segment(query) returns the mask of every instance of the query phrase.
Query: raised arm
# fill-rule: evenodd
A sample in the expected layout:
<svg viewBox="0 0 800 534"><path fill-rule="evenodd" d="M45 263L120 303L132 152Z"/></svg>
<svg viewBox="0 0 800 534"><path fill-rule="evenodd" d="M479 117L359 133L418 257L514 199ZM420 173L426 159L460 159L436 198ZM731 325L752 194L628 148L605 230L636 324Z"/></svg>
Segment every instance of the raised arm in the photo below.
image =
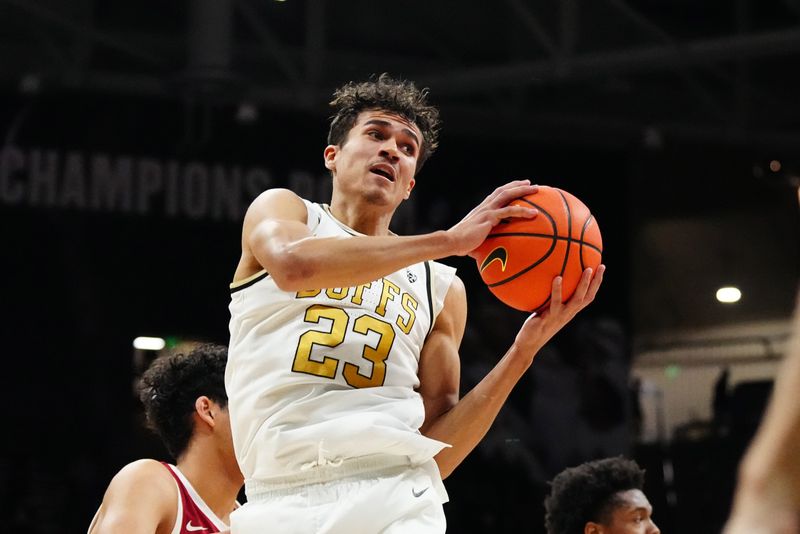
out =
<svg viewBox="0 0 800 534"><path fill-rule="evenodd" d="M94 522L90 527L88 534L115 534L123 532L127 534L151 534L171 532L176 519L178 494L176 485L166 469L155 460L139 460L124 467L112 480L106 492Z"/></svg>
<svg viewBox="0 0 800 534"><path fill-rule="evenodd" d="M425 405L426 419L420 431L425 435L452 445L444 449L435 457L443 478L448 476L464 459L486 434L513 388L532 363L534 356L557 332L594 299L602 280L605 267L601 265L594 277L590 268L585 271L573 296L567 303L563 303L561 289L561 277L553 280L550 308L540 315L532 315L526 320L509 349L490 372L465 396L459 400L460 361L458 351L466 323L466 299L463 284L457 278L446 295L444 307L423 349L420 360L420 391Z"/></svg>
<svg viewBox="0 0 800 534"><path fill-rule="evenodd" d="M781 534L797 533L800 529L800 402L797 397L800 390L800 292L798 292L797 303L792 322L792 332L786 348L785 360L778 375L773 394L761 426L746 453L739 468L739 479L734 498L733 511L724 534Z"/></svg>
<svg viewBox="0 0 800 534"><path fill-rule="evenodd" d="M413 236L393 236L313 237L306 226L307 211L303 201L291 191L280 189L266 191L254 201L245 217L242 238L242 255L234 280L242 280L264 268L282 290L292 291L328 287L350 287L374 280L412 264L426 260L470 253L481 243L493 226L502 219L510 217L534 217L537 210L507 205L511 200L535 192L537 188L526 180L511 182L497 189L455 226L448 230Z"/></svg>

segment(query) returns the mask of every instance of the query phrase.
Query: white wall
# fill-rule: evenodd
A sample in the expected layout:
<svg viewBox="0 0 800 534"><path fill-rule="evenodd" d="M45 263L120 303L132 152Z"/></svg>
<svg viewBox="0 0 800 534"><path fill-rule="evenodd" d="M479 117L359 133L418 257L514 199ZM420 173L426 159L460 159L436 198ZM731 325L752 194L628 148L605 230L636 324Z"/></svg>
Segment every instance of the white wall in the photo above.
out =
<svg viewBox="0 0 800 534"><path fill-rule="evenodd" d="M648 350L635 351L631 378L641 380L640 400L643 420L640 439L646 442L672 438L675 428L691 421L711 421L715 383L725 368L729 370L729 393L738 382L774 379L779 371L789 327L787 320L743 325L718 330L676 333L659 341L648 340Z"/></svg>

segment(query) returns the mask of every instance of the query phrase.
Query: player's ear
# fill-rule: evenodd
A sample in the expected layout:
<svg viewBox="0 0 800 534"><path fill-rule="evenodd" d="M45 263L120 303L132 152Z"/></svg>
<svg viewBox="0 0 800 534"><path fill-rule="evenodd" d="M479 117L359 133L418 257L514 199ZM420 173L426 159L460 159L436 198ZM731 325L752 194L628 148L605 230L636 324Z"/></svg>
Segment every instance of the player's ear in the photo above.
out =
<svg viewBox="0 0 800 534"><path fill-rule="evenodd" d="M323 154L325 167L330 171L335 172L335 160L339 149L338 145L328 145L324 150Z"/></svg>
<svg viewBox="0 0 800 534"><path fill-rule="evenodd" d="M199 418L212 428L216 425L215 412L217 408L216 404L206 396L199 396L195 402L195 411Z"/></svg>
<svg viewBox="0 0 800 534"><path fill-rule="evenodd" d="M601 524L590 521L585 524L584 530L584 534L602 534L605 532Z"/></svg>
<svg viewBox="0 0 800 534"><path fill-rule="evenodd" d="M413 189L415 185L415 179L412 177L409 182L409 184L404 196L406 200L410 197L411 192Z"/></svg>

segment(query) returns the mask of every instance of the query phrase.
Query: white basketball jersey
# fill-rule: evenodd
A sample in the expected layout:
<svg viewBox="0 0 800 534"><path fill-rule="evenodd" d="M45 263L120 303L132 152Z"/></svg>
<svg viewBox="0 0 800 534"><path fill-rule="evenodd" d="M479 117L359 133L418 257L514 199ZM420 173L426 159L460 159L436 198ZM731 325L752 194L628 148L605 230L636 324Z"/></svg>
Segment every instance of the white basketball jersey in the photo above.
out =
<svg viewBox="0 0 800 534"><path fill-rule="evenodd" d="M410 266L373 282L355 287L293 292L281 291L265 270L231 285L229 360L225 377L234 444L238 461L246 480L263 480L297 473L305 465L380 453L409 456L414 464L428 461L447 444L421 436L418 430L424 420L424 406L418 388L418 361L422 347L440 310L456 269L431 261ZM334 218L327 206L307 202L308 226L315 237L360 235Z"/></svg>

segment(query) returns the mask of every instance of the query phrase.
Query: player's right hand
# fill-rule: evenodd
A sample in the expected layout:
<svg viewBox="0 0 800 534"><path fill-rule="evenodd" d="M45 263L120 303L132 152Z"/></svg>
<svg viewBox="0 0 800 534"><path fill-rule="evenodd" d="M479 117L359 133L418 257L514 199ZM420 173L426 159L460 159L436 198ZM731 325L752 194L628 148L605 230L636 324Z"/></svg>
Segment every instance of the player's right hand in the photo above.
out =
<svg viewBox="0 0 800 534"><path fill-rule="evenodd" d="M459 222L451 228L447 232L452 241L454 250L452 254L461 256L469 254L479 247L494 226L504 219L513 217L526 218L534 218L539 211L534 208L510 205L511 201L524 196L536 193L539 186L533 185L527 180L515 180L497 188Z"/></svg>

